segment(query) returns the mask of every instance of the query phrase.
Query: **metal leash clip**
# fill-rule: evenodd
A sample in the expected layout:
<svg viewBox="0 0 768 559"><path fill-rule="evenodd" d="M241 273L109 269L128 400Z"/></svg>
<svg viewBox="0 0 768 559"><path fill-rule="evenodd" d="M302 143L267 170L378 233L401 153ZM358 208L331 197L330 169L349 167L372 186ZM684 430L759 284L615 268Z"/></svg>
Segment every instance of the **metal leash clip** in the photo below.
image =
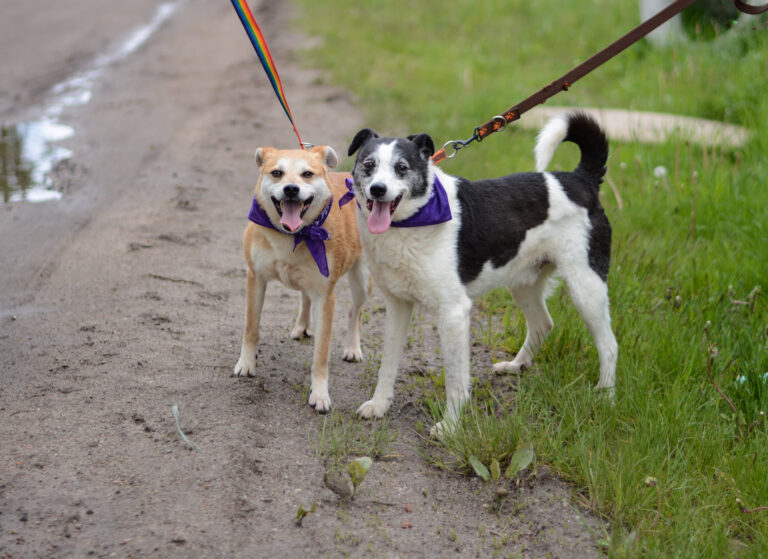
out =
<svg viewBox="0 0 768 559"><path fill-rule="evenodd" d="M444 151L449 146L455 150L450 155L446 154L444 159L450 159L456 156L459 150L465 147L472 142L480 139L480 138L476 130L472 137L471 137L466 140L452 140L448 141L440 148Z"/></svg>

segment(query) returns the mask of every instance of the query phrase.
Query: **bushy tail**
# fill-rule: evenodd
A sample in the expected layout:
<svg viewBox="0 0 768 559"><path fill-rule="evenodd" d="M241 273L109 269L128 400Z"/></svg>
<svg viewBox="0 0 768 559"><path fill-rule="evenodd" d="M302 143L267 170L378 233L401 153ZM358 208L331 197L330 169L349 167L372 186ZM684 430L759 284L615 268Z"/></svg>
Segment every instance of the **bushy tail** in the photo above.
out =
<svg viewBox="0 0 768 559"><path fill-rule="evenodd" d="M559 115L551 119L540 132L535 150L536 162L536 170L540 172L545 171L558 145L564 141L572 141L579 146L581 153L581 159L576 170L588 173L600 183L606 171L606 165L608 154L608 143L604 132L593 118L582 112L575 112Z"/></svg>

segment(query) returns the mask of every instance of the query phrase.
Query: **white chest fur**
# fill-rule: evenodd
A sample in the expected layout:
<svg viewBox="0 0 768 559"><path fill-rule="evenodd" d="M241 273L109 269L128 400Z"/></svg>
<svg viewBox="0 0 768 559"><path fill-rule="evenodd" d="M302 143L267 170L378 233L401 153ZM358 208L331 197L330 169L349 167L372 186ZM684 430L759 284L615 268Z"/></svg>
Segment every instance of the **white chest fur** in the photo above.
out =
<svg viewBox="0 0 768 559"><path fill-rule="evenodd" d="M251 259L254 271L268 281L277 280L292 289L304 291L322 290L328 281L319 271L317 265L305 244L301 243L294 249L294 239L291 235L283 234L277 232L265 231L259 242L254 242L251 247ZM330 265L332 265L332 256L328 250L326 254Z"/></svg>
<svg viewBox="0 0 768 559"><path fill-rule="evenodd" d="M409 228L390 227L384 234L375 235L368 232L364 217L359 211L357 216L364 252L375 283L389 294L401 299L419 303L433 310L440 308L444 302L462 296L464 290L459 279L456 245L459 225L458 209L451 221L437 225Z"/></svg>

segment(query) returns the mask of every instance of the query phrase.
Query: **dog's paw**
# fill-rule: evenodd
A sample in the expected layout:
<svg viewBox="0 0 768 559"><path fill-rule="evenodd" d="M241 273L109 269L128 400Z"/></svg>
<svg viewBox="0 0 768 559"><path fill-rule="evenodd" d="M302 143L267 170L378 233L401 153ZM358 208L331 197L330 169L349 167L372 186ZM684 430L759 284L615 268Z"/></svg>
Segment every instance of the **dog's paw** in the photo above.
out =
<svg viewBox="0 0 768 559"><path fill-rule="evenodd" d="M376 417L380 418L386 413L390 405L390 400L380 401L374 398L365 402L358 408L357 413L360 418L369 419Z"/></svg>
<svg viewBox="0 0 768 559"><path fill-rule="evenodd" d="M343 360L347 362L360 362L362 359L362 352L359 346L356 348L345 348L343 356Z"/></svg>
<svg viewBox="0 0 768 559"><path fill-rule="evenodd" d="M308 402L317 412L323 414L328 413L331 409L331 400L327 390L321 390L313 389L310 394Z"/></svg>
<svg viewBox="0 0 768 559"><path fill-rule="evenodd" d="M498 362L493 365L492 369L495 374L514 373L522 372L528 370L532 364L529 360L517 359L510 361Z"/></svg>
<svg viewBox="0 0 768 559"><path fill-rule="evenodd" d="M599 383L595 386L595 390L598 394L600 396L607 398L610 403L615 403L615 386L603 386Z"/></svg>
<svg viewBox="0 0 768 559"><path fill-rule="evenodd" d="M306 338L312 337L312 331L307 327L301 326L297 326L293 328L290 334L290 337L295 340L300 340Z"/></svg>
<svg viewBox="0 0 768 559"><path fill-rule="evenodd" d="M429 433L430 438L438 440L442 440L446 435L451 433L454 427L454 423L445 419L433 425Z"/></svg>
<svg viewBox="0 0 768 559"><path fill-rule="evenodd" d="M233 372L233 376L246 376L251 377L255 375L256 367L256 360L255 356L251 358L241 356L236 365Z"/></svg>

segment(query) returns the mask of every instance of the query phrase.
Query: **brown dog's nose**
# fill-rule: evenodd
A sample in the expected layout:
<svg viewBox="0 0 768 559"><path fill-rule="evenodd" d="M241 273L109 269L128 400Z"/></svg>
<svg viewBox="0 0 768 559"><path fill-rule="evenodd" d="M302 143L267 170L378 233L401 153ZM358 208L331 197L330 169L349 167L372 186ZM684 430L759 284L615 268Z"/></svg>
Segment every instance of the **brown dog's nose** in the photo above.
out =
<svg viewBox="0 0 768 559"><path fill-rule="evenodd" d="M299 186L292 184L288 184L290 185L285 185L283 189L284 194L289 197L294 197L298 196L300 190Z"/></svg>

